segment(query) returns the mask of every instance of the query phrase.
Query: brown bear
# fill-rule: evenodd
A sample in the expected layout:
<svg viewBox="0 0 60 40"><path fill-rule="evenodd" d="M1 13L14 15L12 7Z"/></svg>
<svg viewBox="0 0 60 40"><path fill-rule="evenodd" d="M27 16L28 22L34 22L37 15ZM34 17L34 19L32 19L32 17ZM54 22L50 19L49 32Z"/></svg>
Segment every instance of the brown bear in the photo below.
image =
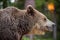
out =
<svg viewBox="0 0 60 40"><path fill-rule="evenodd" d="M43 32L47 31L51 31L53 29L54 23L47 19L47 17L38 11L30 5L29 6L28 4L27 9L23 10L21 10L15 7L8 7L4 9L1 9L0 12L0 40L21 40L22 36L29 33L29 32L33 33L33 29L37 28L38 30L36 31L41 30Z"/></svg>

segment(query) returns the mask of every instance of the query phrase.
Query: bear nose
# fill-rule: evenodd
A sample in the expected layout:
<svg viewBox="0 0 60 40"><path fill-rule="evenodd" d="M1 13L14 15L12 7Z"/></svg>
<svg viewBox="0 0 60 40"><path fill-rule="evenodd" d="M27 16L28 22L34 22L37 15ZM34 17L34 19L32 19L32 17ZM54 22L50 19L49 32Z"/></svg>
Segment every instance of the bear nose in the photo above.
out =
<svg viewBox="0 0 60 40"><path fill-rule="evenodd" d="M56 25L57 24L53 24L50 26L46 26L48 29L48 31L53 31L53 30Z"/></svg>
<svg viewBox="0 0 60 40"><path fill-rule="evenodd" d="M54 28L56 25L57 24L52 24L52 28Z"/></svg>

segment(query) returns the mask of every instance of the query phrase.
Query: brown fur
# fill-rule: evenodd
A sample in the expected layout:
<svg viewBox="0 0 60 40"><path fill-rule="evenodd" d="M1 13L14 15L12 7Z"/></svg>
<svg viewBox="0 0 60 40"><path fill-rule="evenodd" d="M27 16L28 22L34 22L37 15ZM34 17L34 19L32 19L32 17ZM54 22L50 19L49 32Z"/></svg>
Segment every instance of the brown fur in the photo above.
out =
<svg viewBox="0 0 60 40"><path fill-rule="evenodd" d="M37 19L35 19L36 18L36 16L33 17L34 14L31 14L27 12L27 10L21 10L14 7L10 7L0 10L0 38L1 40L21 40L22 35L27 34L32 28L34 26L37 20ZM20 36L18 36L19 34ZM20 39L18 37L20 37ZM33 13L31 12L31 13ZM17 38L18 38L18 39Z"/></svg>
<svg viewBox="0 0 60 40"><path fill-rule="evenodd" d="M45 24L44 18L47 18L45 16L36 10L31 6L28 6L26 10L21 10L17 8L13 7L8 7L4 9L0 10L0 40L21 40L22 36L29 33L29 31L30 33L32 29L32 33L35 28L36 27L39 29L35 31L38 31L38 33L40 29L41 30L45 28L42 26ZM40 24L36 26L35 26L36 24ZM43 31L40 31L41 32ZM44 24L43 24L43 23L44 23Z"/></svg>

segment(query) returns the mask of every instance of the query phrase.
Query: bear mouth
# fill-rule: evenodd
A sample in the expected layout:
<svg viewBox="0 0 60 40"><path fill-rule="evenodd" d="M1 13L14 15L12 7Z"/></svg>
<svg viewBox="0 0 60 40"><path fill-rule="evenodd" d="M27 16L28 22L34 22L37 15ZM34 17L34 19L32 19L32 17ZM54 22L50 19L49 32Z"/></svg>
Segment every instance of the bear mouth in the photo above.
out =
<svg viewBox="0 0 60 40"><path fill-rule="evenodd" d="M44 27L39 29L44 32L52 32L53 30L53 28L52 27L48 28L49 27Z"/></svg>

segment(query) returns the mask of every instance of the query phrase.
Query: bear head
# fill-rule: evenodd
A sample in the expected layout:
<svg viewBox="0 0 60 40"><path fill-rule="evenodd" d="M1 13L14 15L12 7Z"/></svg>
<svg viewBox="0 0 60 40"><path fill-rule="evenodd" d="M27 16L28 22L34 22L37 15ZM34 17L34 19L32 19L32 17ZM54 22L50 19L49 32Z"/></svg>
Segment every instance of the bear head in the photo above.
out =
<svg viewBox="0 0 60 40"><path fill-rule="evenodd" d="M41 35L45 34L45 32L49 31L53 31L53 27L55 26L55 23L54 23L47 18L44 14L38 11L30 5L28 5L26 9L28 14L29 15L30 15L33 20L32 19L32 23L34 20L35 23L33 27L29 33L30 34L41 34Z"/></svg>

